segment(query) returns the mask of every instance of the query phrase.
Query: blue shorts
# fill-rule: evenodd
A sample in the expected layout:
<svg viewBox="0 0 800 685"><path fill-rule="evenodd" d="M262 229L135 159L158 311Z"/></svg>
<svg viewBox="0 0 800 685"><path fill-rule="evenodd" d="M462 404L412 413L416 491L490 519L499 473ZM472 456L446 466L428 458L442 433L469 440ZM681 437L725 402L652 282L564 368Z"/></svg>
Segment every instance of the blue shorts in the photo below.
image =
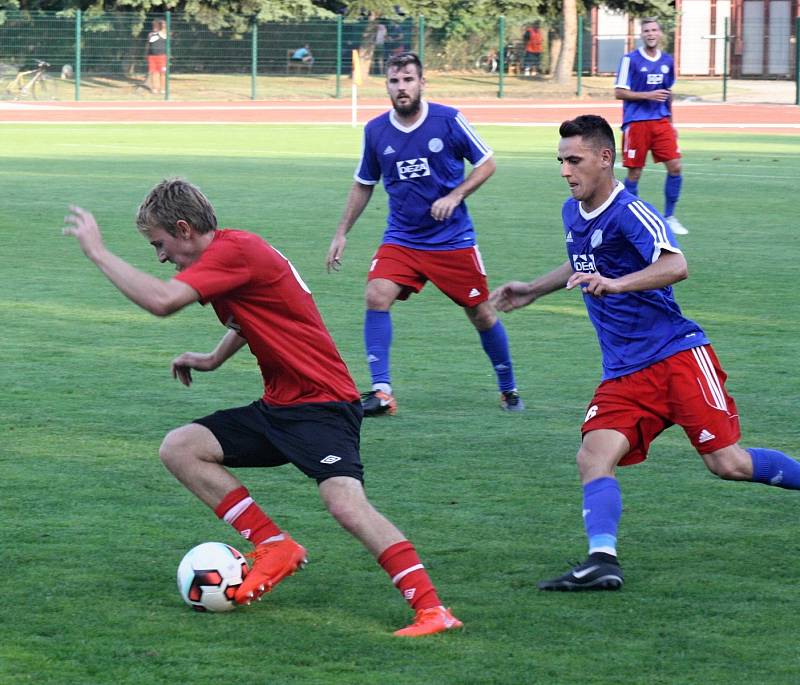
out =
<svg viewBox="0 0 800 685"><path fill-rule="evenodd" d="M271 467L292 463L308 476L320 482L334 476L349 476L363 482L363 468L359 455L360 429L363 413L360 402L331 402L309 403L284 407L271 407L261 399L246 406L218 411L192 422L209 428L220 444L224 454L223 465L231 468L250 467Z"/></svg>

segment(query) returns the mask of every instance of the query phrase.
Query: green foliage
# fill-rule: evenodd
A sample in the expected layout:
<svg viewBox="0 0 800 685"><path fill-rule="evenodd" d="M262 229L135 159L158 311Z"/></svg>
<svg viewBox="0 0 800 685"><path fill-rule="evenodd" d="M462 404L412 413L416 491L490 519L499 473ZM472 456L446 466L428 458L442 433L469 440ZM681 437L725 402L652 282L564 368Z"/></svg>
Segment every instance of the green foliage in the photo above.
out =
<svg viewBox="0 0 800 685"><path fill-rule="evenodd" d="M0 167L3 295L0 310L6 333L0 351L1 567L7 590L0 630L0 681L5 685L121 685L249 683L283 685L507 685L511 683L664 685L676 683L785 685L797 681L797 514L798 492L711 478L679 429L671 428L654 443L647 463L619 471L625 508L619 536L627 586L618 595L537 593L535 581L561 572L585 551L575 459L582 416L600 373L598 345L577 292L555 294L504 318L528 412L514 417L499 412L493 373L464 314L431 286L395 308L395 384L400 403L399 416L364 423L362 446L370 498L413 539L444 600L466 624L463 633L404 643L390 636L411 614L375 561L332 522L316 495L316 487L291 467L243 470L238 474L265 509L309 549L311 564L254 607L216 616L194 614L179 600L174 577L179 558L195 543L215 539L242 546L237 535L183 489L159 464L157 448L167 430L220 407L245 404L260 392L260 375L246 349L213 374L199 374L189 390L170 377L169 361L184 349L209 350L224 332L210 309L195 306L161 321L128 303L59 231L68 202L94 210L110 248L139 267L166 278L171 274L133 227L133 211L147 190L164 175L186 175L208 192L222 223L260 232L290 257L308 283L340 350L362 388L368 380L361 336L364 276L385 221L385 198L380 188L350 236L342 273L326 275L323 259L346 197L360 149L360 130L345 126L5 125ZM702 323L716 344L742 417L746 445L772 446L797 455L797 308L793 259L775 259L775 240L793 234L797 216L786 188L800 176L798 137L681 131L685 183L678 215L692 232L682 240L692 276L675 287L684 312ZM567 193L555 159L556 132L550 128L490 127L478 129L497 154L498 172L469 202L492 285L541 273L565 259L559 207ZM644 198L661 204L663 169L648 166L639 185Z"/></svg>
<svg viewBox="0 0 800 685"><path fill-rule="evenodd" d="M674 0L605 0L601 3L609 8L627 12L636 17L641 17L654 16L669 20L675 16L675 9Z"/></svg>
<svg viewBox="0 0 800 685"><path fill-rule="evenodd" d="M30 12L47 11L73 12L79 8L89 16L119 12L134 13L143 18L147 15L170 11L183 13L213 30L232 29L243 33L249 22L255 18L260 22L309 19L335 16L323 3L310 0L114 0L99 2L92 0L10 0L11 6Z"/></svg>

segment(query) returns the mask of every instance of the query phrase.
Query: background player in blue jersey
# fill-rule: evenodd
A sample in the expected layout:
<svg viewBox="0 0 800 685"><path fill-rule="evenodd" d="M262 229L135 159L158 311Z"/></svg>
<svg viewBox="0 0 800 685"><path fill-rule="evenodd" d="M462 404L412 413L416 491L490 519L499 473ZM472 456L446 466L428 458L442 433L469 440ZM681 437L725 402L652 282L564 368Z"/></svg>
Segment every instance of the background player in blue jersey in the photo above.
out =
<svg viewBox="0 0 800 685"><path fill-rule="evenodd" d="M665 182L665 207L664 214L674 233L685 234L689 231L674 217L674 209L679 198L682 182L680 156L676 132L672 124L671 99L671 89L675 80L674 62L672 56L658 49L662 38L662 31L657 19L647 18L641 21L642 47L623 56L619 67L615 84L615 97L623 101L623 166L627 168L626 189L634 195L638 195L638 182L645 164L648 151L652 151L654 162L664 162L668 173Z"/></svg>
<svg viewBox="0 0 800 685"><path fill-rule="evenodd" d="M490 301L487 281L472 222L463 199L479 188L495 171L493 153L456 109L422 100L425 82L420 61L412 52L391 57L387 63L387 90L394 108L370 121L365 128L363 150L346 206L327 254L327 270L339 271L348 233L369 202L375 185L382 179L389 198L389 213L382 243L371 261L366 291L365 346L372 379L372 390L361 397L365 415L394 414L397 406L391 386L390 351L392 336L391 305L420 291L429 280L453 301L461 306L476 329L494 369L501 394L501 407L512 412L525 409L516 387L507 335ZM474 167L464 179L464 158Z"/></svg>
<svg viewBox="0 0 800 685"><path fill-rule="evenodd" d="M502 312L520 308L555 290L580 288L591 320L599 338L603 361L603 379L587 409L577 461L583 486L583 516L589 543L589 559L557 578L539 583L540 590L620 589L624 580L616 552L617 529L623 507L615 474L617 466L644 461L651 441L672 424L681 426L710 471L723 479L752 481L789 489L800 489L800 463L777 450L741 447L737 406L724 387L726 376L701 327L683 316L673 296L671 285L687 277L686 261L666 222L652 206L629 194L613 175L615 148L612 129L602 117L586 115L561 124L558 159L572 196L565 202L562 213L568 259L562 266L530 282L512 281L493 291L491 299Z"/></svg>

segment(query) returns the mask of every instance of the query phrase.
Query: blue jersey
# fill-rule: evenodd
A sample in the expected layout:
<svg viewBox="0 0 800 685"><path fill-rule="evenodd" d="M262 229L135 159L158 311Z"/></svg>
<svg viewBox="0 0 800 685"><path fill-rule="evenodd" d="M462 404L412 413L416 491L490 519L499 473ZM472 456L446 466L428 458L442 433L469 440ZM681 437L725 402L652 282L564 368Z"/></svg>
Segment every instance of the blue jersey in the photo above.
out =
<svg viewBox="0 0 800 685"><path fill-rule="evenodd" d="M615 88L622 88L637 92L651 91L661 89L671 89L675 81L674 61L671 55L658 51L656 57L650 58L642 47L623 56L617 74ZM624 100L623 105L623 129L630 123L636 121L656 120L671 116L671 101L640 100L634 101Z"/></svg>
<svg viewBox="0 0 800 685"><path fill-rule="evenodd" d="M575 272L598 272L607 278L616 278L641 270L657 260L662 251L682 253L673 234L662 217L652 206L629 193L618 183L608 200L600 207L590 213L585 212L578 201L571 197L565 202L562 212L568 258ZM599 297L585 294L584 299L590 319L598 335L603 361L603 380L626 375L647 367L680 351L710 343L699 325L683 316L674 298L672 286L658 289L605 295Z"/></svg>
<svg viewBox="0 0 800 685"><path fill-rule="evenodd" d="M357 182L373 186L382 178L389 200L389 210L383 242L427 250L448 250L469 247L475 245L475 231L465 203L461 202L448 220L438 221L431 216L431 205L464 181L464 158L476 167L486 161L493 153L472 128L460 112L453 108L423 101L421 105L421 115L417 122L408 128L400 124L393 109L369 121L365 129L362 156L354 176Z"/></svg>

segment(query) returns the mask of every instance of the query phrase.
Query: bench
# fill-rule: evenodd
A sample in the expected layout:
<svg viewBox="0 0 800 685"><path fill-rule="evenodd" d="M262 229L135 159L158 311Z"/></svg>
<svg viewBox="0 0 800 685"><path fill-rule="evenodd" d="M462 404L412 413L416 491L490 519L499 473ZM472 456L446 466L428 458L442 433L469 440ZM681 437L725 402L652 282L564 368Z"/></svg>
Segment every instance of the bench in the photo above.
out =
<svg viewBox="0 0 800 685"><path fill-rule="evenodd" d="M304 72L310 75L313 65L313 60L305 61L301 60L291 59L296 49L288 49L286 57L286 73L288 74L293 71L300 73Z"/></svg>

